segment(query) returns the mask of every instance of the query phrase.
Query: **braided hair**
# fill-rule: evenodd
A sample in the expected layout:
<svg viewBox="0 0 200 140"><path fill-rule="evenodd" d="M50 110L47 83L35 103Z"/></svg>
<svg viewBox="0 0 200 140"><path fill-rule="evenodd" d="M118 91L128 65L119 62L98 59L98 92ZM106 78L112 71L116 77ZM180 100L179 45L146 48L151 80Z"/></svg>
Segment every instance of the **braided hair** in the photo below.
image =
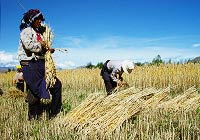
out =
<svg viewBox="0 0 200 140"><path fill-rule="evenodd" d="M26 28L31 26L31 25L36 19L40 19L42 21L46 20L44 18L44 17L41 12L37 9L31 9L27 11L27 12L23 14L23 18L22 18L20 26L19 25L20 31L21 31Z"/></svg>

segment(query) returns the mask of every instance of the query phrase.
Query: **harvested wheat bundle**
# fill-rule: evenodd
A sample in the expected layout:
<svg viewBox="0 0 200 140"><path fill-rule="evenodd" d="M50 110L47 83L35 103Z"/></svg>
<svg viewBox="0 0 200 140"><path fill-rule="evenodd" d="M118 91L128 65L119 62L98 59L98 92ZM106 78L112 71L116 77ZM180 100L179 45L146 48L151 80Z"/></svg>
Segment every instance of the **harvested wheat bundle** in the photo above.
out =
<svg viewBox="0 0 200 140"><path fill-rule="evenodd" d="M200 109L200 95L198 94L196 94L196 96L185 101L183 105L180 107L182 108L186 111L185 112L193 111L198 109L199 107Z"/></svg>
<svg viewBox="0 0 200 140"><path fill-rule="evenodd" d="M124 81L123 81L121 86L118 86L113 90L111 94L114 94L122 90L124 90L130 87L128 83Z"/></svg>
<svg viewBox="0 0 200 140"><path fill-rule="evenodd" d="M90 94L90 96L82 103L69 113L67 115L63 120L62 122L66 124L67 128L72 129L84 126L84 125L88 120L92 118L97 114L97 115L101 113L101 112L105 112L105 110L107 110L111 107L117 105L115 104L119 104L120 99L124 98L126 96L131 96L129 95L124 94L124 92L121 92L121 94L113 94L109 96L107 96L104 94L98 93L94 94ZM132 92L127 92L128 94L132 93L134 89L132 87ZM134 91L137 92L138 92L138 90ZM130 91L129 88L128 90Z"/></svg>
<svg viewBox="0 0 200 140"><path fill-rule="evenodd" d="M47 52L45 54L45 71L46 85L47 89L49 87L53 87L53 85L54 85L56 81L55 76L56 78L56 70L55 66L51 53L49 49L51 48L53 37L54 37L53 32L52 32L50 27L45 24L43 26L46 28L45 32L43 34L44 41L47 43Z"/></svg>
<svg viewBox="0 0 200 140"><path fill-rule="evenodd" d="M149 99L145 102L144 102L143 106L143 110L148 111L152 109L156 108L156 106L160 104L162 100L166 98L170 92L170 87L167 88L162 90L158 90L157 94L156 92L155 95L153 97Z"/></svg>
<svg viewBox="0 0 200 140"><path fill-rule="evenodd" d="M8 91L9 95L9 97L13 98L17 98L26 97L26 94L24 93L20 90L19 90L15 87L10 87Z"/></svg>
<svg viewBox="0 0 200 140"><path fill-rule="evenodd" d="M93 135L101 135L102 133L108 135L114 131L119 129L125 121L141 112L149 112L153 110L162 109L169 109L173 108L175 111L179 108L190 110L197 109L200 105L200 95L197 93L195 88L193 87L184 92L184 94L178 96L173 99L167 100L170 92L170 88L160 89L160 90L152 88L148 88L141 90L132 87L125 90L123 90L109 96L106 96L102 93L91 94L87 99L78 106L64 117L57 121L57 122L65 125L68 131L74 131L78 132L83 133L89 137Z"/></svg>
<svg viewBox="0 0 200 140"><path fill-rule="evenodd" d="M66 128L69 130L73 130L80 131L78 132L84 131L85 134L104 133L108 133L112 132L122 125L122 123L128 119L132 116L139 112L143 109L143 104L150 98L154 95L154 94L159 95L162 93L169 92L166 89L158 91L158 90L151 88L142 90L142 91L133 87L124 90L116 93L109 96L104 96L96 95L95 93L95 101L92 95L89 97L80 105L73 110L62 119L59 123L66 124ZM100 98L98 101L99 96Z"/></svg>
<svg viewBox="0 0 200 140"><path fill-rule="evenodd" d="M63 124L65 124L67 128L74 128L78 126L83 120L84 122L84 115L90 112L92 109L93 108L100 102L105 98L105 95L101 93L93 93L95 94L90 94L87 99L83 102L77 107L72 111L67 114L60 122Z"/></svg>
<svg viewBox="0 0 200 140"><path fill-rule="evenodd" d="M187 97L183 99L179 102L178 102L176 106L173 106L173 109L177 111L184 110L185 112L192 111L193 111L199 108L200 106L200 95L199 95L197 90L193 87L189 89L185 91L186 92L182 95L185 96L183 95L187 96Z"/></svg>
<svg viewBox="0 0 200 140"><path fill-rule="evenodd" d="M106 109L108 109L108 106L106 103L109 103L110 106L114 106L113 105L118 103L118 101L125 96L131 96L129 94L132 93L133 89L132 90L128 89L126 90L128 94L127 95L123 92L119 92L122 94L114 94L110 96L107 96L103 93L98 93L90 94L89 97L72 111L68 113L64 119L61 121L66 124L67 128L71 129L78 128L76 127L83 125L81 124L87 121L87 120L91 118L90 116L96 115L95 114L96 111L95 108L98 108L98 112L102 112L101 111L98 106L107 107ZM107 101L107 100L111 101L110 103L108 102ZM119 100L118 100L115 98L119 98ZM102 109L103 111L105 110L103 109ZM67 123L68 121L69 123L69 124ZM74 124L73 125L73 126L70 125ZM137 91L138 93L138 90ZM102 105L103 104L105 105Z"/></svg>
<svg viewBox="0 0 200 140"><path fill-rule="evenodd" d="M79 126L80 130L86 126L92 124L96 121L98 122L98 118L101 118L107 114L107 112L113 111L112 110L112 108L116 106L119 106L121 104L122 100L126 100L128 97L129 99L130 93L135 94L139 92L139 90L134 88L131 88L124 91L128 91L127 94L123 91L115 94L109 95L111 96L106 96L103 101L98 104L99 105L94 107L96 108L93 108L89 114L86 114L85 118L87 118L84 123L83 123Z"/></svg>
<svg viewBox="0 0 200 140"><path fill-rule="evenodd" d="M154 94L155 94L158 92L154 89L145 89L143 90L124 99L123 98L117 106L113 106L112 108L99 118L96 118L96 120L90 124L85 128L86 132L88 132L90 133L95 130L101 132L99 131L103 131L106 133L112 132L120 126L121 126L123 122L130 118L132 116L136 114L141 111L144 103L146 102L145 97ZM164 91L160 91L161 93L166 91L166 90Z"/></svg>
<svg viewBox="0 0 200 140"><path fill-rule="evenodd" d="M157 106L156 108L169 109L179 110L179 108L183 105L185 101L191 98L196 96L197 92L195 88L193 87L190 88L183 93L185 94L179 95L176 97L168 101L162 103Z"/></svg>

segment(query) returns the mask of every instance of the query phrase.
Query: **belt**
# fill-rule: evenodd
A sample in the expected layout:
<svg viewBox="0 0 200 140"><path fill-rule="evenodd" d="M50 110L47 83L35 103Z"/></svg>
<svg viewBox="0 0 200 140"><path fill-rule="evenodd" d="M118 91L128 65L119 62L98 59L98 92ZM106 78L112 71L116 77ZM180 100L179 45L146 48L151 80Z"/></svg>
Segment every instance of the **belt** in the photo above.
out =
<svg viewBox="0 0 200 140"><path fill-rule="evenodd" d="M32 60L21 60L20 63L21 66L28 66L30 61Z"/></svg>
<svg viewBox="0 0 200 140"><path fill-rule="evenodd" d="M28 66L30 62L44 61L45 63L45 60L43 59L34 60L36 59L30 59L32 60L21 60L20 63L21 66Z"/></svg>

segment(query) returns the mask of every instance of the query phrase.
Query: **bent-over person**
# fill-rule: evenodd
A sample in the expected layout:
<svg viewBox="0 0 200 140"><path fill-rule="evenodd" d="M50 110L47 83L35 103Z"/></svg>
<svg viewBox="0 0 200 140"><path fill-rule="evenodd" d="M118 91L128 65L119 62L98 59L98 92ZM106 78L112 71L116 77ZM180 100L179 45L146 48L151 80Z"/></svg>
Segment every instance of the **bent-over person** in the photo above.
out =
<svg viewBox="0 0 200 140"><path fill-rule="evenodd" d="M134 67L134 63L132 61L128 60L107 60L104 64L101 70L101 75L104 81L105 86L107 94L107 95L111 95L114 91L114 89L118 86L122 86L123 79L122 75L125 71L126 74L130 74L132 71Z"/></svg>

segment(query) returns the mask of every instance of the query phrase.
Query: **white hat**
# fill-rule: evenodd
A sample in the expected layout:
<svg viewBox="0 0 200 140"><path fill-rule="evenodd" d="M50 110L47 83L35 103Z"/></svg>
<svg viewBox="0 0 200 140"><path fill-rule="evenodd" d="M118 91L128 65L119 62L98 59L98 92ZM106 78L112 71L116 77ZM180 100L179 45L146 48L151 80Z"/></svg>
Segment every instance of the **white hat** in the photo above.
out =
<svg viewBox="0 0 200 140"><path fill-rule="evenodd" d="M127 74L128 74L130 73L126 70L130 69L134 69L134 63L132 61L128 60L124 60L122 63L122 67L123 71Z"/></svg>

